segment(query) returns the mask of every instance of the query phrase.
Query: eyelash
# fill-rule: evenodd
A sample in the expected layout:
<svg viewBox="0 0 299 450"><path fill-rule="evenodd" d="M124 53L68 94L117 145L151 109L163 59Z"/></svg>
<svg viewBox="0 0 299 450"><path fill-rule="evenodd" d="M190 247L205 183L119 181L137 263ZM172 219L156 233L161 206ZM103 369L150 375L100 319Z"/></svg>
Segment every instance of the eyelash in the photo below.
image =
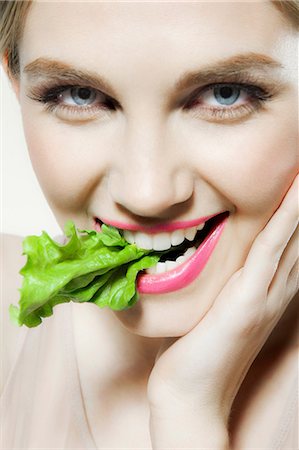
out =
<svg viewBox="0 0 299 450"><path fill-rule="evenodd" d="M196 118L201 118L205 120L213 122L231 121L236 121L262 109L265 103L270 100L273 96L269 91L256 85L251 84L227 82L228 83L216 83L208 85L196 91L195 96L193 93L190 101L189 99L183 108L188 110L193 107L192 116ZM246 104L238 106L224 107L214 107L214 108L202 106L201 108L196 108L196 105L200 105L200 97L211 90L212 94L214 90L223 87L231 87L240 90L240 94L237 98L237 101L242 91L248 95L250 100Z"/></svg>
<svg viewBox="0 0 299 450"><path fill-rule="evenodd" d="M99 105L87 106L82 106L64 105L59 102L59 94L65 93L68 90L74 88L87 88L99 95L106 99L106 107L103 107L104 103L101 102L100 107L101 112L113 109L116 110L117 106L117 102L114 101L102 92L88 86L83 86L67 84L69 85L40 86L33 88L30 93L29 98L35 101L42 102L45 106L45 111L55 114L60 111L65 112L71 115L71 119L85 120L89 120L99 113Z"/></svg>
<svg viewBox="0 0 299 450"><path fill-rule="evenodd" d="M193 117L215 122L230 121L235 121L251 114L261 109L265 103L273 97L266 89L252 84L228 82L221 82L207 85L196 90L183 106L184 111L191 111ZM71 116L71 120L90 120L98 116L100 110L101 114L117 109L118 103L100 91L87 86L71 85L65 85L43 86L33 89L29 98L36 101L43 103L46 111L55 114L61 112L66 113ZM246 104L239 106L213 108L204 106L196 109L196 105L200 104L200 96L208 92L225 86L235 88L246 93L250 99ZM102 95L105 101L98 104L91 106L82 106L64 105L59 102L58 96L72 88L86 88L96 93L96 95Z"/></svg>

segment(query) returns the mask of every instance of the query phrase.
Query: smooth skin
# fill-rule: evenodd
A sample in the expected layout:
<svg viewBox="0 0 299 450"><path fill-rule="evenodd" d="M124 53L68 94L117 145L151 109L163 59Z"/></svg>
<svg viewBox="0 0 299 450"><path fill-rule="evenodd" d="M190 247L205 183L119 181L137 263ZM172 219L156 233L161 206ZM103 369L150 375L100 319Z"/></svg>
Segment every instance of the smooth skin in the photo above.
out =
<svg viewBox="0 0 299 450"><path fill-rule="evenodd" d="M197 443L198 446L211 446L215 448L229 448L223 436L227 427L232 404L251 365L298 290L299 285L298 268L298 240L299 236L298 217L298 175L281 205L262 232L255 239L243 267L232 276L203 320L189 333L172 344L158 359L151 373L148 386L149 398L153 412L152 421L154 440L158 444L156 448L178 445L178 438L183 448ZM187 425L189 419L194 428L192 436L185 434L185 427L177 428L173 438L172 430L174 423ZM198 423L202 423L204 432L198 437ZM219 428L219 438L215 430L211 438L211 430L217 424ZM200 342L201 352L197 351Z"/></svg>
<svg viewBox="0 0 299 450"><path fill-rule="evenodd" d="M127 444L135 433L137 447L168 448L257 448L269 441L269 433L285 402L298 354L294 334L298 260L298 203L297 156L298 144L297 113L296 36L269 2L175 3L100 3L38 2L29 13L20 47L21 77L13 83L21 106L25 134L32 163L47 199L61 226L70 218L81 228L93 227L93 216L134 224L150 224L192 219L226 210L231 214L220 241L206 267L196 281L178 292L160 295L143 295L133 309L117 313L97 309L92 305L72 305L78 363L87 416L96 441L109 448ZM211 110L216 107L211 94L202 94L201 104L183 111L183 105L198 86L173 92L173 84L187 71L198 70L230 57L249 52L267 55L285 67L268 73L266 86L274 96L260 109L246 111L233 118L211 116ZM50 58L106 77L115 92L104 92L118 102L118 108L79 113L65 107L50 111L31 97L49 79L29 76L25 69L39 58ZM279 393L267 383L267 376L284 384ZM108 407L112 418L108 425L102 418ZM120 425L120 411L126 411L126 420ZM74 101L68 96L63 99L74 107ZM97 342L107 343L100 353ZM279 407L270 409L274 398ZM117 421L118 435L112 432ZM250 106L243 92L242 101Z"/></svg>

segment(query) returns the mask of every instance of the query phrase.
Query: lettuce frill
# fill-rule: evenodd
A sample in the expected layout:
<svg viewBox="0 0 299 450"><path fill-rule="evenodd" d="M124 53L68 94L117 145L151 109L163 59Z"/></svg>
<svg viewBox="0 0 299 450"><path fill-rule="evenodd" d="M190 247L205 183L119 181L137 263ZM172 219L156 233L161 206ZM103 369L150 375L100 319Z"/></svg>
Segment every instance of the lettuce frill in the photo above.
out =
<svg viewBox="0 0 299 450"><path fill-rule="evenodd" d="M42 323L42 318L51 316L53 312L53 307L61 303L74 302L88 302L96 304L99 308L108 307L114 310L123 310L132 307L137 301L136 280L138 272L153 266L159 261L160 255L149 255L150 251L138 248L135 244L130 244L122 237L117 229L103 224L101 233L91 230L77 230L73 222L70 221L66 223L64 233L68 241L63 245L59 244L44 231L40 236L27 236L23 242L23 254L27 256L27 261L19 273L24 277L20 293L19 307L10 304L9 312L11 321L20 326L35 327Z"/></svg>

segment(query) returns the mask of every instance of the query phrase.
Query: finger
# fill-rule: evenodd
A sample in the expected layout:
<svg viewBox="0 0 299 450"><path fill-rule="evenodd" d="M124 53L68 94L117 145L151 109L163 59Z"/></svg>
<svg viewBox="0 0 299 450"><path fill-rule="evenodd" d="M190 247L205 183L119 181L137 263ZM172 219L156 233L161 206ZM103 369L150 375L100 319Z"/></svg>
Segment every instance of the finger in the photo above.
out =
<svg viewBox="0 0 299 450"><path fill-rule="evenodd" d="M275 274L270 284L269 289L269 294L275 290L275 286L280 283L286 285L289 276L299 255L299 248L298 244L299 240L299 226L297 225L296 229L293 234L288 243L281 257Z"/></svg>
<svg viewBox="0 0 299 450"><path fill-rule="evenodd" d="M273 315L277 314L280 315L288 304L290 300L289 284L292 282L289 278L290 274L293 270L299 255L298 243L299 235L299 228L298 225L284 252L279 262L277 270L271 282L268 293L267 302L267 308ZM297 292L294 290L293 295Z"/></svg>
<svg viewBox="0 0 299 450"><path fill-rule="evenodd" d="M295 296L299 294L299 259L298 257L290 273L287 281L286 296L291 301Z"/></svg>
<svg viewBox="0 0 299 450"><path fill-rule="evenodd" d="M291 187L284 198L281 204L265 227L256 238L247 257L242 274L242 277L254 295L267 292L270 284L278 266L278 264L283 252L292 236L298 224L298 175L294 181Z"/></svg>

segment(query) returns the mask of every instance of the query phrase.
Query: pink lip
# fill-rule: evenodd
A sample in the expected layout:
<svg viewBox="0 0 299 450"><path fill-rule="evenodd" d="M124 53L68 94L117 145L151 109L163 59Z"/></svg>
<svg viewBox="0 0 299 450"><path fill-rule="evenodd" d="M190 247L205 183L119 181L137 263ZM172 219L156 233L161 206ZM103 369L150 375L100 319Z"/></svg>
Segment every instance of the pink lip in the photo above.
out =
<svg viewBox="0 0 299 450"><path fill-rule="evenodd" d="M217 224L210 232L193 255L184 263L171 271L156 275L140 274L137 279L137 289L140 294L159 294L172 292L183 288L190 284L201 273L208 261L223 231L228 218L229 213L225 213L224 219L222 213L219 217Z"/></svg>
<svg viewBox="0 0 299 450"><path fill-rule="evenodd" d="M166 223L150 226L143 227L137 224L127 224L122 222L116 221L107 220L103 218L99 219L105 224L110 225L119 229L125 230L136 231L140 231L148 233L169 232L173 231L178 229L189 228L199 225L205 222L215 216L219 214L219 211L218 213L196 219L188 221L179 221L170 223ZM95 221L95 226L97 231L101 231L99 223Z"/></svg>

